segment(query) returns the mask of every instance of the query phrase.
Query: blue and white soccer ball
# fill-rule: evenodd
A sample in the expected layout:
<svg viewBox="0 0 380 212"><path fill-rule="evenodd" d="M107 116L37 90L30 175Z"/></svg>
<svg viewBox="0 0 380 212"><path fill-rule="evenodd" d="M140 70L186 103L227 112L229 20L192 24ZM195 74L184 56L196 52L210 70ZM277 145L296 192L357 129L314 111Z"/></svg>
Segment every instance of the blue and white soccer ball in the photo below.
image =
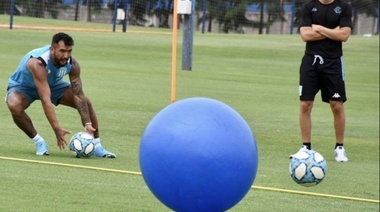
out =
<svg viewBox="0 0 380 212"><path fill-rule="evenodd" d="M70 140L69 148L73 155L78 158L85 157L89 157L93 155L94 154L95 146L94 140L93 136L86 132L79 132L75 134Z"/></svg>
<svg viewBox="0 0 380 212"><path fill-rule="evenodd" d="M290 162L289 169L291 177L294 181L300 185L308 187L317 185L325 178L327 171L327 165L326 161L323 156L319 153L313 150L304 150L299 152L292 156L292 158Z"/></svg>

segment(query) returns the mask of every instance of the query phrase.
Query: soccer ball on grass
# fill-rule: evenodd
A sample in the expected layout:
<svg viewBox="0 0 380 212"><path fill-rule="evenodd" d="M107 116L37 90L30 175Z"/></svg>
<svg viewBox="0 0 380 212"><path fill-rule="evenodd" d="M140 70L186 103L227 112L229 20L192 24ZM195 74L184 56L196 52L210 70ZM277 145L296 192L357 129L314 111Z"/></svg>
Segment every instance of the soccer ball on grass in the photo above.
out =
<svg viewBox="0 0 380 212"><path fill-rule="evenodd" d="M75 134L70 140L69 148L73 155L78 158L85 157L89 157L93 155L94 154L95 146L94 140L93 136L86 132L79 132Z"/></svg>
<svg viewBox="0 0 380 212"><path fill-rule="evenodd" d="M317 185L325 178L327 170L327 166L326 161L323 156L319 153L313 150L304 150L299 152L292 156L289 166L290 175L293 180L300 185L308 187Z"/></svg>

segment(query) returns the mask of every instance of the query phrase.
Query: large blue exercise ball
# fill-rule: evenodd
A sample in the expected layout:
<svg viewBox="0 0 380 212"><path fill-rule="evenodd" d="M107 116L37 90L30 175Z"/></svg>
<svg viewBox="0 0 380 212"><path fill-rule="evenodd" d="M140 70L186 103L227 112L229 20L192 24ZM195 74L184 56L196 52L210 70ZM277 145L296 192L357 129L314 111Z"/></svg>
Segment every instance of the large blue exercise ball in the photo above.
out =
<svg viewBox="0 0 380 212"><path fill-rule="evenodd" d="M153 117L147 126L142 136L139 151L139 159L142 176L148 187L158 200L174 211L181 212L220 212L228 210L241 201L250 189L256 176L258 165L258 153L255 138L249 126L239 113L226 104L214 99L199 97L193 97L174 102L166 107Z"/></svg>

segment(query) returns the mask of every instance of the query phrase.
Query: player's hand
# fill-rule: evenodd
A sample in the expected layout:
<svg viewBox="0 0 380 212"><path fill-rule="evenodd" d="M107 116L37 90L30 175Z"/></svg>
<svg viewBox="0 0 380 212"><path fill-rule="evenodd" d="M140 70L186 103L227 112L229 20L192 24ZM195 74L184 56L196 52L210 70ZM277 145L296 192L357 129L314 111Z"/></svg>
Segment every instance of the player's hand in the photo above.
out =
<svg viewBox="0 0 380 212"><path fill-rule="evenodd" d="M61 150L66 148L64 147L68 145L68 144L65 138L66 133L67 134L69 134L72 132L63 128L59 128L59 129L55 131L56 136L57 140L57 145Z"/></svg>
<svg viewBox="0 0 380 212"><path fill-rule="evenodd" d="M91 124L86 124L84 127L84 131L88 133L93 136L95 135L93 133L97 130L91 126L93 125Z"/></svg>
<svg viewBox="0 0 380 212"><path fill-rule="evenodd" d="M312 25L312 30L318 32L320 31L322 26L321 25L313 24Z"/></svg>

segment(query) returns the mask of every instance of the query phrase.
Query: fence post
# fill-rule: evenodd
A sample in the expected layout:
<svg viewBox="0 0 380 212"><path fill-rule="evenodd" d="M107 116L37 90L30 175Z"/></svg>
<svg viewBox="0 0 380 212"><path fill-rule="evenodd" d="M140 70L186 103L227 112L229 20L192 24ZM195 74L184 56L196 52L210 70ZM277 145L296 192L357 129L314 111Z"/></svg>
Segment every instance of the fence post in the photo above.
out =
<svg viewBox="0 0 380 212"><path fill-rule="evenodd" d="M183 42L182 61L182 70L187 70L191 71L192 69L192 56L193 48L194 26L194 16L195 4L195 0L179 0L179 5L174 5L178 7L179 11L178 13L182 15L183 15Z"/></svg>
<svg viewBox="0 0 380 212"><path fill-rule="evenodd" d="M11 0L10 9L10 27L9 25L10 29L13 29L13 20L14 12L15 4L15 0Z"/></svg>

